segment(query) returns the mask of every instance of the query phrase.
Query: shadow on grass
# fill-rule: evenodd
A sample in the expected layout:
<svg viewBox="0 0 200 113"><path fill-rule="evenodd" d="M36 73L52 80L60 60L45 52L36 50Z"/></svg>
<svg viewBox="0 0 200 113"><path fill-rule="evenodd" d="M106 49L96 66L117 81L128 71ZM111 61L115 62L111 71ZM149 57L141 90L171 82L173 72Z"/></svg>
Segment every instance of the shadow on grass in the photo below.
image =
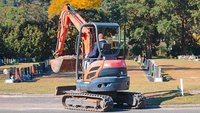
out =
<svg viewBox="0 0 200 113"><path fill-rule="evenodd" d="M161 69L166 70L200 70L200 68L189 68L183 67L179 67L173 68L175 67L171 68L165 68L165 67Z"/></svg>
<svg viewBox="0 0 200 113"><path fill-rule="evenodd" d="M147 109L148 107L149 105L150 107L148 108L152 108L156 107L154 108L159 108L159 105L161 105L161 103L172 99L179 96L179 90L164 90L166 91L161 91L153 92L143 93L146 95L150 95L145 97L147 97Z"/></svg>
<svg viewBox="0 0 200 113"><path fill-rule="evenodd" d="M75 79L75 75L71 76L63 75L52 75L54 76L49 76L46 78L73 78L74 77Z"/></svg>
<svg viewBox="0 0 200 113"><path fill-rule="evenodd" d="M13 83L23 83L21 82L25 83L29 83L36 82L40 79L38 78L34 78L30 80L17 80Z"/></svg>
<svg viewBox="0 0 200 113"><path fill-rule="evenodd" d="M71 77L75 77L76 74L72 72L67 72L63 73L52 73L51 76L47 76L50 78L64 78Z"/></svg>
<svg viewBox="0 0 200 113"><path fill-rule="evenodd" d="M36 78L32 80L21 81L24 82L36 82L40 79Z"/></svg>
<svg viewBox="0 0 200 113"><path fill-rule="evenodd" d="M169 59L169 57L165 56L159 56L152 58L153 59Z"/></svg>
<svg viewBox="0 0 200 113"><path fill-rule="evenodd" d="M167 82L173 80L177 80L173 78L171 78L173 77L168 74L165 73L160 75L162 76L164 82Z"/></svg>
<svg viewBox="0 0 200 113"><path fill-rule="evenodd" d="M158 65L164 68L167 67L174 67L176 65Z"/></svg>
<svg viewBox="0 0 200 113"><path fill-rule="evenodd" d="M127 69L127 71L144 71L139 67L141 66L128 66Z"/></svg>
<svg viewBox="0 0 200 113"><path fill-rule="evenodd" d="M136 68L131 68L127 69L127 71L144 71L142 69Z"/></svg>
<svg viewBox="0 0 200 113"><path fill-rule="evenodd" d="M161 66L162 70L200 70L200 68L194 68L190 67L192 68L188 67L178 67L174 65L158 65Z"/></svg>

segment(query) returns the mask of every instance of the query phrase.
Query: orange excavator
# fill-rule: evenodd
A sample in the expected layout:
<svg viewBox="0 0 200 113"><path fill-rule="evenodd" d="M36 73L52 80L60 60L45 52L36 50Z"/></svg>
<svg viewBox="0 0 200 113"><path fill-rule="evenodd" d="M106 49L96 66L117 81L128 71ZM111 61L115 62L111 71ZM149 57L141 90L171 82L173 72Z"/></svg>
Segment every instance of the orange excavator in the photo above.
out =
<svg viewBox="0 0 200 113"><path fill-rule="evenodd" d="M76 46L75 44L76 52L76 88L68 86L68 90L64 90L62 93L64 94L62 101L63 106L67 109L73 110L104 111L108 111L112 109L115 104L120 105L124 105L133 108L143 108L145 98L141 93L127 92L123 92L120 90L128 90L130 83L130 79L127 75L127 71L126 64L124 58L119 57L121 42L121 35L120 26L116 23L109 23L91 22L87 23L69 4L65 4L60 16L59 23L60 23L57 38L57 44L55 54L54 52L55 59L51 60L51 67L54 72L59 72L64 70L60 68L68 68L68 66L64 63L66 58L63 54L64 45L70 23L71 23L76 27L79 32L78 36L76 38ZM96 44L98 55L95 57L89 57L89 55L94 49ZM103 44L104 45L100 44L99 34L103 34L107 42ZM111 43L114 39L116 43ZM79 70L80 65L78 64L82 64Z"/></svg>

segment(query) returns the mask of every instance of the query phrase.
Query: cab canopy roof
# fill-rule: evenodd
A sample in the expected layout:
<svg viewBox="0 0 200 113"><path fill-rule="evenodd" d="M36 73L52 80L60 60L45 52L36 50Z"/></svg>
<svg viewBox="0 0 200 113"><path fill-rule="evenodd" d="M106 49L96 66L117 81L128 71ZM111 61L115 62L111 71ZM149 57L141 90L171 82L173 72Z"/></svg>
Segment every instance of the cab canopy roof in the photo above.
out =
<svg viewBox="0 0 200 113"><path fill-rule="evenodd" d="M93 25L99 27L119 27L119 24L117 23L109 23L105 22L107 23L97 22L90 22L86 24L83 24L83 26L89 26Z"/></svg>

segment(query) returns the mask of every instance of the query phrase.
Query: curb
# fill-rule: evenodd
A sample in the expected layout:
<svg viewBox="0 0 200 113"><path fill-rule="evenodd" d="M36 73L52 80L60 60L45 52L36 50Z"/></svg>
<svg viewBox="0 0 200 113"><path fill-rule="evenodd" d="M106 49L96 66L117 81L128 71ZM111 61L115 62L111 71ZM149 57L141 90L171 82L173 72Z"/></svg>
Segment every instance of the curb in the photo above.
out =
<svg viewBox="0 0 200 113"><path fill-rule="evenodd" d="M200 104L172 104L170 105L146 105L145 107L146 109L157 108L200 108Z"/></svg>
<svg viewBox="0 0 200 113"><path fill-rule="evenodd" d="M12 98L19 97L59 97L54 95L54 94L0 94L0 97L8 98L7 97L11 98L14 97Z"/></svg>

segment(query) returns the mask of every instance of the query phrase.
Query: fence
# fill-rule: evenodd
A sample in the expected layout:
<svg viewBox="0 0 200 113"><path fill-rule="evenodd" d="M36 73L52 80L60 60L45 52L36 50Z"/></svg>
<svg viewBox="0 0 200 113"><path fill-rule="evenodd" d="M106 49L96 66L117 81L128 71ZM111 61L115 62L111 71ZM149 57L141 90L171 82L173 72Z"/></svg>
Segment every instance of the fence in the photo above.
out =
<svg viewBox="0 0 200 113"><path fill-rule="evenodd" d="M141 62L142 66L142 70L143 68L145 70L145 74L146 74L150 81L157 82L163 82L163 79L161 73L161 67L160 66L156 64L154 60L151 60L143 58L144 59L140 61L143 61Z"/></svg>
<svg viewBox="0 0 200 113"><path fill-rule="evenodd" d="M44 62L41 62L37 64L34 64L30 66L17 68L18 67L13 67L6 69L3 70L3 73L6 74L6 78L5 82L7 83L22 82L26 81L30 81L34 78L38 76L44 75L43 74L47 71L45 70L49 70L50 69L50 65L49 60L45 60Z"/></svg>

